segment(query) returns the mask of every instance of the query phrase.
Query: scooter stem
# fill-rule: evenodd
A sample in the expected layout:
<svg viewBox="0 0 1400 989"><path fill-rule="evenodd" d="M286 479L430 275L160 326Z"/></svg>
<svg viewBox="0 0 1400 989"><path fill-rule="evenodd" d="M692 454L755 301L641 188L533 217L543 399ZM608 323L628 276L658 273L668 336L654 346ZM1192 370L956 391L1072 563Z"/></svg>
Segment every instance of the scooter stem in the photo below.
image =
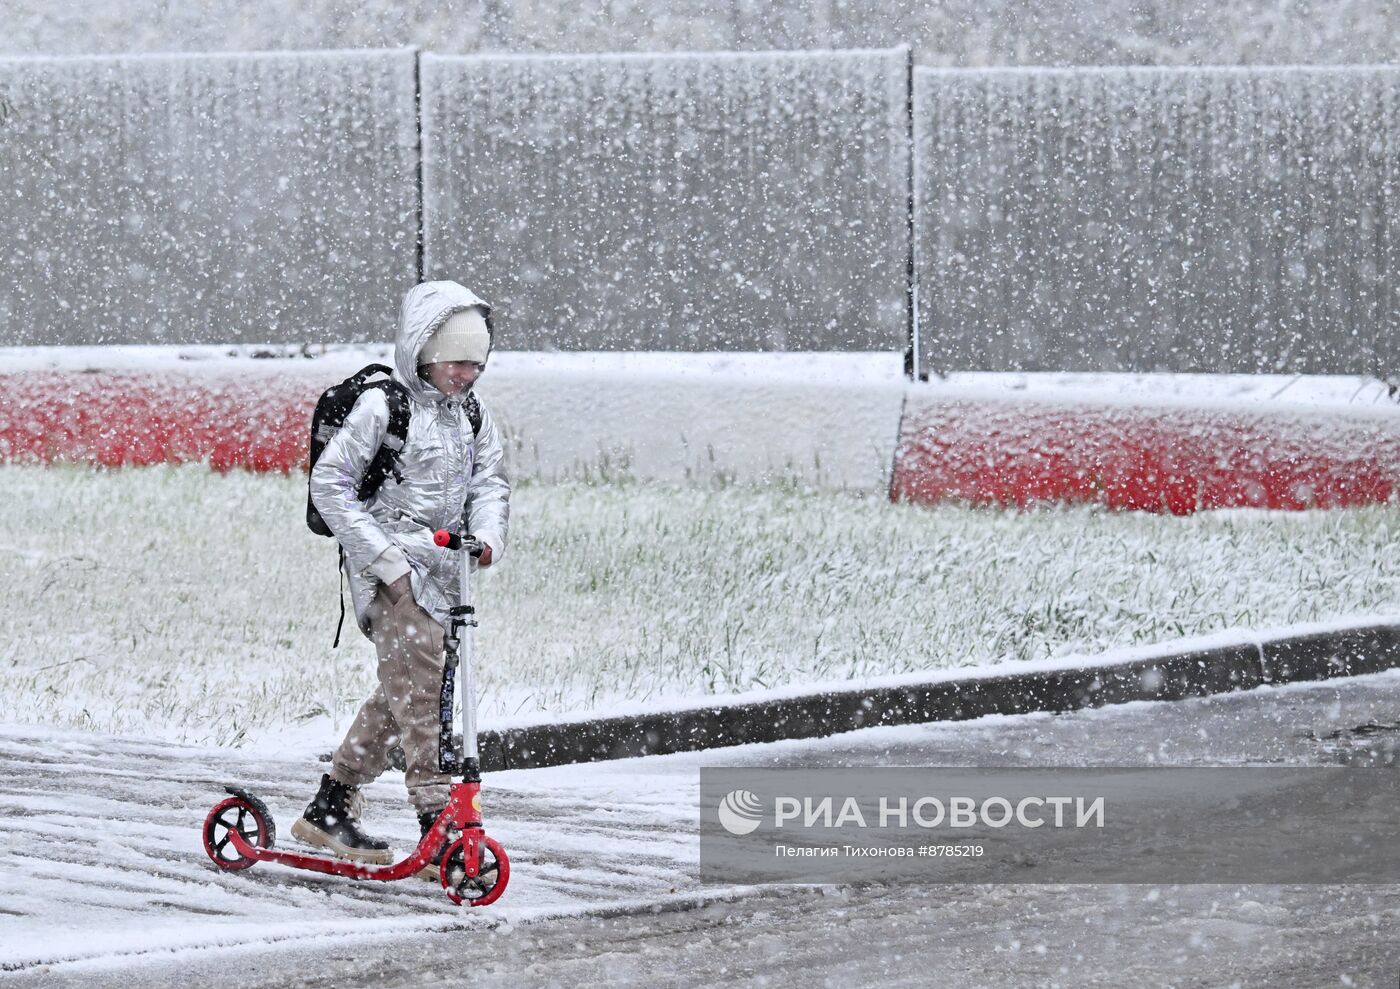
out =
<svg viewBox="0 0 1400 989"><path fill-rule="evenodd" d="M438 546L461 551L458 606L451 609L446 645L447 651L446 661L451 666L460 665L460 686L463 711L463 745L464 755L462 769L464 783L479 783L481 779L476 724L476 693L474 663L474 630L477 625L472 599L471 562L483 553L483 544L475 538L458 536L444 529L434 532L434 541Z"/></svg>
<svg viewBox="0 0 1400 989"><path fill-rule="evenodd" d="M480 543L466 538L462 542L459 584L459 606L464 609L459 648L461 667L460 687L463 712L463 741L464 751L463 778L465 782L480 782L480 771L476 717L476 691L474 661L474 641L477 624L472 597L471 573L473 557L481 554ZM476 553L470 551L475 543Z"/></svg>

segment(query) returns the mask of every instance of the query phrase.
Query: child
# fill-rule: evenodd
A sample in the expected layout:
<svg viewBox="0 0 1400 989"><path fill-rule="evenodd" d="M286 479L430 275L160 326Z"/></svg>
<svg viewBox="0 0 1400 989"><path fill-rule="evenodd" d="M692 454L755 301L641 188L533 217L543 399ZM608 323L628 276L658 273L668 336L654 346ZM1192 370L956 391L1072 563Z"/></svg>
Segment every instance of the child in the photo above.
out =
<svg viewBox="0 0 1400 989"><path fill-rule="evenodd" d="M394 379L408 392L410 424L398 467L367 504L355 494L368 465L388 433L389 405L382 389L367 389L311 469L311 500L340 543L358 624L377 649L379 686L362 707L334 756L317 794L291 829L296 838L358 862L386 864L393 860L386 842L366 835L360 828L360 787L378 777L387 766L391 745L402 744L408 793L424 834L448 800L450 778L440 770L438 744L447 616L457 597L460 553L434 545L433 530L444 528L473 536L485 544L479 566L496 564L504 549L508 526L510 485L504 470L502 445L491 416L470 391L485 368L491 345L488 305L455 281L417 284L404 298L397 334ZM436 864L423 871L437 881ZM479 430L472 424L479 408Z"/></svg>

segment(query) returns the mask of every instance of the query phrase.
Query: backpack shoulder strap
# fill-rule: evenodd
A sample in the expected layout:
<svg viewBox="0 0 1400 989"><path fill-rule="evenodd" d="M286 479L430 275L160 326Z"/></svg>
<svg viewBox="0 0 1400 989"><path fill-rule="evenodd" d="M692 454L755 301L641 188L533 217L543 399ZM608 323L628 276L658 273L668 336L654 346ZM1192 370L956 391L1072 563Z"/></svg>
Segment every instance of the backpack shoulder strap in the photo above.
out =
<svg viewBox="0 0 1400 989"><path fill-rule="evenodd" d="M401 452L406 443L411 412L410 401L407 389L397 381L390 379L376 384L384 393L388 402L389 414L389 421L386 434L385 444L392 447L396 455Z"/></svg>
<svg viewBox="0 0 1400 989"><path fill-rule="evenodd" d="M472 428L473 436L479 435L483 419L482 408L475 392L469 393L465 405L465 411Z"/></svg>
<svg viewBox="0 0 1400 989"><path fill-rule="evenodd" d="M375 496L387 477L392 476L397 481L403 481L400 469L402 452L406 443L411 414L410 401L407 390L393 379L369 384L365 390L376 389L383 393L388 404L389 418L384 436L367 469L357 492L358 500L368 501Z"/></svg>

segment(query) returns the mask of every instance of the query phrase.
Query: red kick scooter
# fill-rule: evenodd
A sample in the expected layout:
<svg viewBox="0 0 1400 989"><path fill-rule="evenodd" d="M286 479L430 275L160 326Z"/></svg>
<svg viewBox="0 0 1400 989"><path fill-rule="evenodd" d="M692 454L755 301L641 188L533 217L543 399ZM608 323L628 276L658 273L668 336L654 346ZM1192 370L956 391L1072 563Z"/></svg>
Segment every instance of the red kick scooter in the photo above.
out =
<svg viewBox="0 0 1400 989"><path fill-rule="evenodd" d="M358 879L393 881L415 875L449 839L449 831L460 833L445 850L440 863L440 881L452 903L479 906L491 904L505 892L511 871L503 846L483 832L480 797L481 777L477 743L474 665L474 629L477 625L472 603L469 559L481 556L482 543L440 529L433 534L437 546L463 550L458 606L450 610L450 625L445 638L447 675L444 686L444 700L450 702L452 672L462 664L461 695L463 706L463 760L458 767L452 743L449 705L440 737L440 764L446 773L462 772L462 782L451 784L449 802L410 856L392 865L370 865L290 851L274 850L275 822L264 802L245 790L231 786L225 788L229 795L210 810L203 827L203 847L219 869L237 871L266 860L305 870Z"/></svg>

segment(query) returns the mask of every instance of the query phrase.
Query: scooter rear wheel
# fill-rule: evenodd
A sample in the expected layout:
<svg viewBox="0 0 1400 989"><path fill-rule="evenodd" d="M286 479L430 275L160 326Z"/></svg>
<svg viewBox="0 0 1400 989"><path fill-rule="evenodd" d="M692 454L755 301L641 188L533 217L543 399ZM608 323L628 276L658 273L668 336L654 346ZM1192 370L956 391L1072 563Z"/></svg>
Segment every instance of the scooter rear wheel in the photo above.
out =
<svg viewBox="0 0 1400 989"><path fill-rule="evenodd" d="M467 877L465 870L465 847L468 842L467 836L460 837L448 846L441 859L440 878L449 899L455 904L466 904L475 907L490 905L503 894L509 881L510 868L508 858L502 846L494 839L484 835L474 838L477 850L478 868L476 877Z"/></svg>
<svg viewBox="0 0 1400 989"><path fill-rule="evenodd" d="M215 865L225 871L238 871L252 866L257 860L242 856L232 844L230 833L236 830L245 842L256 847L271 848L274 838L273 826L260 802L251 801L239 796L230 796L216 804L207 816L203 830L203 844L206 852Z"/></svg>

